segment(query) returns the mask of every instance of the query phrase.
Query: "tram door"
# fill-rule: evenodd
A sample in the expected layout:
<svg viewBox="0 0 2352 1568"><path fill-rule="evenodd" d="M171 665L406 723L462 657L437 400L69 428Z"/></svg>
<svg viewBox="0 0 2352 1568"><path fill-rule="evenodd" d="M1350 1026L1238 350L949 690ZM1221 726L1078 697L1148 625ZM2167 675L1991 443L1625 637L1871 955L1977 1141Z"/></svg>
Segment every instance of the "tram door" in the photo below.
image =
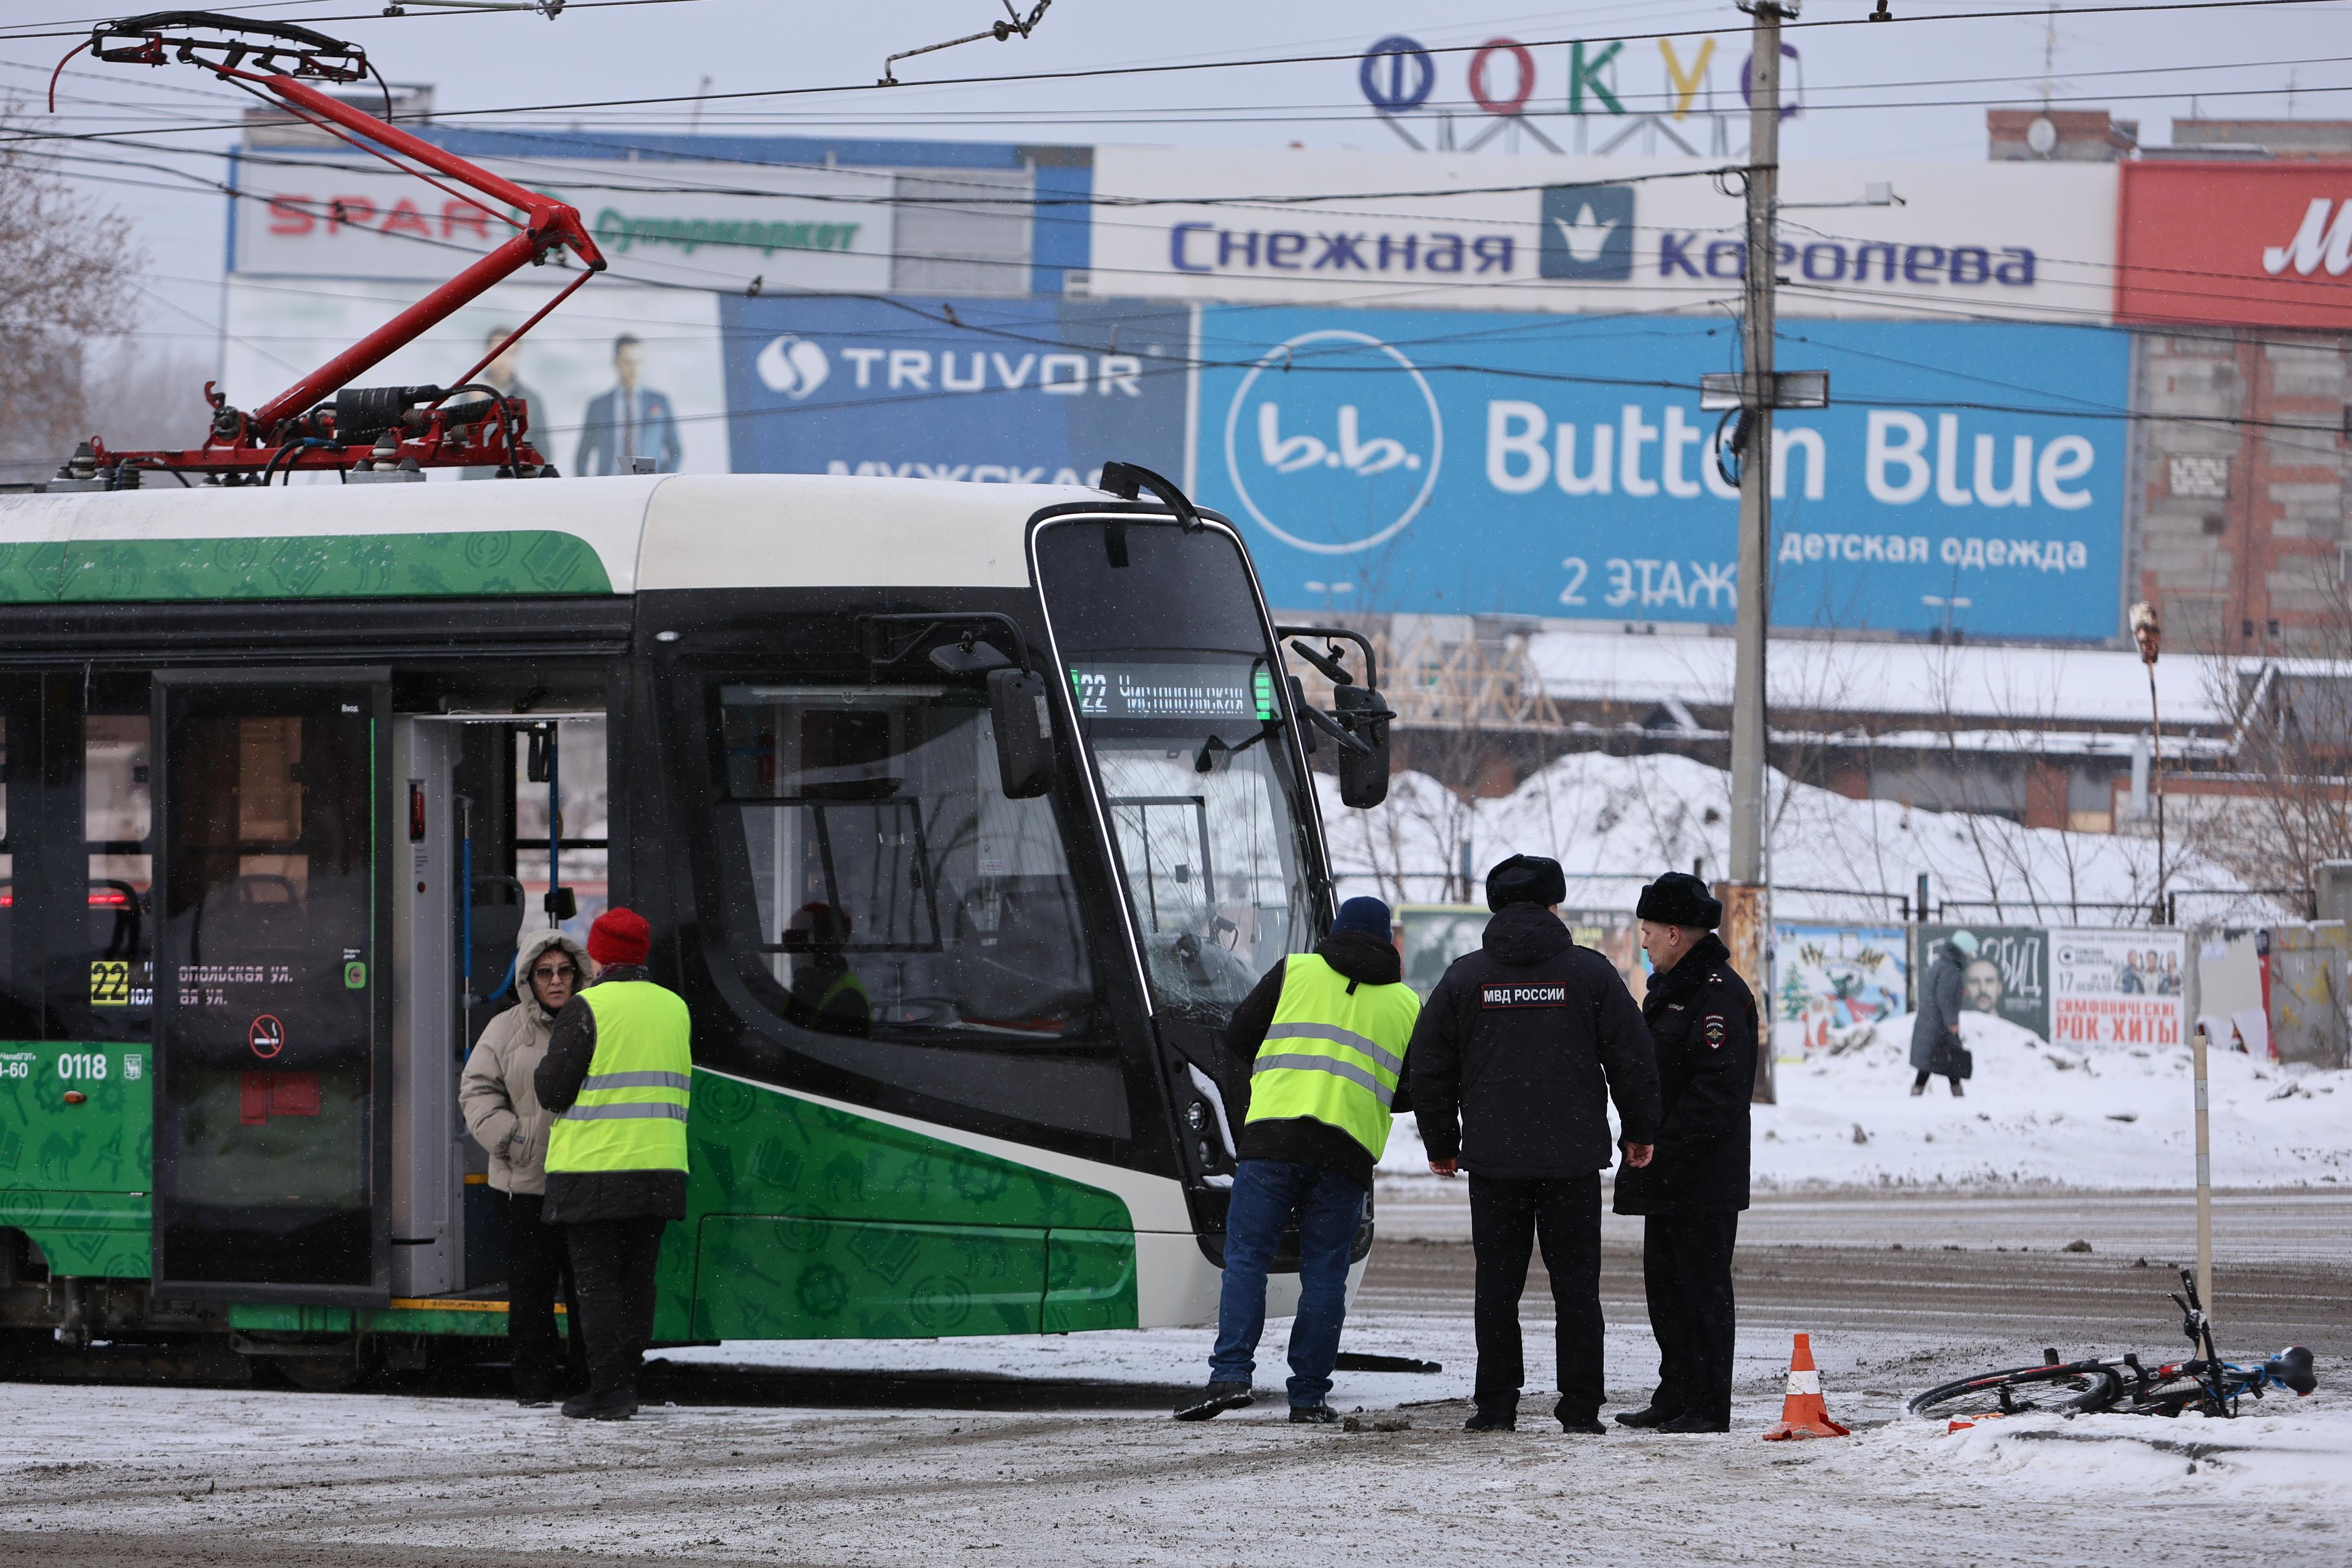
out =
<svg viewBox="0 0 2352 1568"><path fill-rule="evenodd" d="M160 671L155 678L156 930L155 1279L163 1296L345 1304L382 1301L389 1294L389 917L383 877L392 842L388 678L383 670Z"/></svg>

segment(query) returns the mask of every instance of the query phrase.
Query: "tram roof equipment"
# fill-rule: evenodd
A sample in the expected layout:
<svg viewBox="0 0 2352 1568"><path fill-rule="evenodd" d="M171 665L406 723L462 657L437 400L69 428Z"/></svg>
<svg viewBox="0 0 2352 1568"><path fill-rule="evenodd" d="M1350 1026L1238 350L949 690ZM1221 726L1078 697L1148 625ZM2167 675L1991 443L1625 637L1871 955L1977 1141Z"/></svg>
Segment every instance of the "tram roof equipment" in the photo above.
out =
<svg viewBox="0 0 2352 1568"><path fill-rule="evenodd" d="M110 64L194 64L243 92L278 99L295 118L453 196L452 182L483 196L483 211L518 232L414 304L251 412L234 408L213 382L203 395L213 411L207 440L194 449L114 452L96 435L79 446L51 485L85 489L134 489L146 471L202 475L224 484L268 483L279 470L332 468L362 482L416 479L426 467L487 467L505 477L552 477L555 471L530 442L527 402L472 379L607 264L575 207L490 172L310 85L383 81L360 47L299 26L190 10L155 12L95 25L89 38L61 59L57 71L84 48ZM567 251L583 268L569 285L449 384L354 388L350 383L523 267L562 260ZM53 73L48 105L54 112L57 73Z"/></svg>

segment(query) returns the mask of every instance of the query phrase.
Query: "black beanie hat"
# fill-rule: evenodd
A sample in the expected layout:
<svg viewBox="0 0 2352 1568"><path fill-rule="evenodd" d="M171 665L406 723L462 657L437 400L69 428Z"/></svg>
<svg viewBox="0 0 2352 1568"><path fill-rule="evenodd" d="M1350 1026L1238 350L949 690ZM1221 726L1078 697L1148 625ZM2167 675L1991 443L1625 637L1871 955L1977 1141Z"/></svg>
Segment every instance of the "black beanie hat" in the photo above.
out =
<svg viewBox="0 0 2352 1568"><path fill-rule="evenodd" d="M1711 896L1707 884L1694 875L1669 871L1644 888L1637 903L1636 918L1657 923L1713 931L1721 924L1724 910L1719 900Z"/></svg>
<svg viewBox="0 0 2352 1568"><path fill-rule="evenodd" d="M1556 859L1516 854L1490 868L1486 880L1490 909L1498 911L1511 905L1528 904L1549 907L1564 901L1566 890L1564 873Z"/></svg>

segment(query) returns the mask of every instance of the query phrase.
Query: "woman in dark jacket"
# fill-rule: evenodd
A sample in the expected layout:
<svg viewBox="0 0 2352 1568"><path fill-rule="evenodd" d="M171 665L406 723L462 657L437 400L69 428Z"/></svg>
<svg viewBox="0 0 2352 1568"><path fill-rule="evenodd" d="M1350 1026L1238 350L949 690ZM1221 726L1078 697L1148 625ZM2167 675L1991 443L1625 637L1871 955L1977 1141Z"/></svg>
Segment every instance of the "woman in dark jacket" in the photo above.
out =
<svg viewBox="0 0 2352 1568"><path fill-rule="evenodd" d="M1960 1019L1964 969L1979 950L1978 939L1969 931L1956 931L1941 944L1921 987L1910 1050L1910 1062L1917 1074L1910 1092L1916 1097L1924 1093L1931 1077L1939 1070L1948 1076L1955 1097L1963 1094L1957 1053L1961 1049Z"/></svg>

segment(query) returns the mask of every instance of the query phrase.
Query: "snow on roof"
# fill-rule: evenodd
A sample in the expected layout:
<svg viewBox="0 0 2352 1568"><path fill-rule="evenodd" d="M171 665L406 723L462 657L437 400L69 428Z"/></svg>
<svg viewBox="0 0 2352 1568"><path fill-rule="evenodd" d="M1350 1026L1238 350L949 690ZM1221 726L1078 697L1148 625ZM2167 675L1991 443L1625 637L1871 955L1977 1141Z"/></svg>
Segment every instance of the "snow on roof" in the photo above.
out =
<svg viewBox="0 0 2352 1568"><path fill-rule="evenodd" d="M2076 724L2144 725L2149 715L2148 677L2136 652L2083 648L1779 639L1769 653L1769 700L1776 709L1880 714L1933 715L2018 727ZM1553 700L1641 705L1670 701L1723 707L1730 703L1735 644L1728 637L1578 631L1546 631L1530 638L1528 654ZM2219 725L2229 721L2223 697L2238 677L2268 668L2352 676L2352 666L2323 660L2271 660L2177 654L2159 660L2155 676L2167 724Z"/></svg>

